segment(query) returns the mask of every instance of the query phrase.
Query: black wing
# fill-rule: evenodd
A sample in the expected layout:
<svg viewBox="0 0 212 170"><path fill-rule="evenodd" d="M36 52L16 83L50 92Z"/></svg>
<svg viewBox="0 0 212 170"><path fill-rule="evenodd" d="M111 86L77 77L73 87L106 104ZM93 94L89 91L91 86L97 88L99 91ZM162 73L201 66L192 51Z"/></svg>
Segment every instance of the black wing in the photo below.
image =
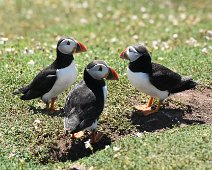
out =
<svg viewBox="0 0 212 170"><path fill-rule="evenodd" d="M56 74L56 70L45 70L41 72L33 79L33 80L30 84L18 90L23 91L21 92L25 95L21 96L22 101L23 100L28 100L33 99L39 97L40 97L49 91L50 91L54 84L57 78ZM25 90L22 90L23 89Z"/></svg>
<svg viewBox="0 0 212 170"><path fill-rule="evenodd" d="M96 100L96 96L95 95L86 85L84 81L82 81L77 85L76 85L74 89L70 92L67 98L66 103L64 108L65 116L64 122L64 126L66 130L70 130L73 133L80 131L86 128L91 126L100 115L103 110L104 105L100 103L102 102Z"/></svg>
<svg viewBox="0 0 212 170"><path fill-rule="evenodd" d="M153 63L152 64L152 69L153 71L151 76L150 74L150 82L157 88L162 91L168 90L169 91L178 85L181 81L181 76L177 73L176 73L169 69L159 64Z"/></svg>

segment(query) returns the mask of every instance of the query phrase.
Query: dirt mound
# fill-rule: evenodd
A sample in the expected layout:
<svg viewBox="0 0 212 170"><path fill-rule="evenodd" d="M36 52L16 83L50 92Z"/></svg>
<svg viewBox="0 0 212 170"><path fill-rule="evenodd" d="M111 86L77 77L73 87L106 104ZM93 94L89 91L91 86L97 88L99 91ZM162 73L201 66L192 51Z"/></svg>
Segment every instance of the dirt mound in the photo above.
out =
<svg viewBox="0 0 212 170"><path fill-rule="evenodd" d="M175 101L179 101L187 108L188 114L186 114L184 115L184 119L192 120L197 121L202 121L206 123L211 123L212 121L212 89L208 88L201 88L203 89L195 90L189 90L183 93L179 93L175 95L170 99L173 99Z"/></svg>

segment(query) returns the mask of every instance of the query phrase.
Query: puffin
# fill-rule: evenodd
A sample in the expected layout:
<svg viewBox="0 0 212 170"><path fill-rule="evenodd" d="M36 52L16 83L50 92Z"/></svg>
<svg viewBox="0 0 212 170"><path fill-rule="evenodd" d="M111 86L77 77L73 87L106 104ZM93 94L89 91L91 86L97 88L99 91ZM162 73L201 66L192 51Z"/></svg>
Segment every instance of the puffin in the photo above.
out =
<svg viewBox="0 0 212 170"><path fill-rule="evenodd" d="M198 84L189 76L182 76L179 74L162 65L155 63L151 62L151 56L147 48L143 45L137 44L139 45L133 45L128 47L121 52L120 57L123 59L129 60L129 64L127 70L127 76L130 82L137 90L146 94L150 96L149 100L147 105L138 105L133 107L140 112L145 116L147 116L158 111L163 100L172 94L180 92L194 88ZM159 98L158 103L155 109L152 105L154 98Z"/></svg>
<svg viewBox="0 0 212 170"><path fill-rule="evenodd" d="M55 110L54 103L56 99L56 97L64 91L74 83L77 77L78 72L77 71L76 65L74 61L74 58L73 53L77 53L84 52L87 50L86 46L79 41L78 41L73 38L68 38L70 37L66 38L60 38L57 44L57 48L56 49L57 55L55 61L50 65L38 73L33 80L32 80L30 84L24 86L18 89L13 92L14 95L22 94L20 97L21 100L29 100L41 97L42 101L47 104L46 105L46 109L49 109L49 105L51 102L50 110L53 111Z"/></svg>
<svg viewBox="0 0 212 170"><path fill-rule="evenodd" d="M77 84L69 94L68 94L64 108L64 127L65 135L71 133L71 138L79 138L84 135L82 131L87 130L91 131L90 143L93 144L98 142L102 138L103 134L97 131L97 124L99 117L103 111L106 101L107 92L107 88L106 83L104 79L111 80L118 80L118 75L115 70L107 65L105 61L99 60L94 60L86 66L85 70L84 68L83 80Z"/></svg>

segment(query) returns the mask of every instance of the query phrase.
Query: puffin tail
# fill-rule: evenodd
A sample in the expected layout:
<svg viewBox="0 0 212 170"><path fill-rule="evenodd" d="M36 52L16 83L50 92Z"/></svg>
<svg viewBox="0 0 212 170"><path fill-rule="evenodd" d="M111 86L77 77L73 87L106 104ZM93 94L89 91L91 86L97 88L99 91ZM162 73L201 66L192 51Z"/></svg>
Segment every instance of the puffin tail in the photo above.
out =
<svg viewBox="0 0 212 170"><path fill-rule="evenodd" d="M187 77L182 77L182 79L180 85L176 86L175 88L171 90L171 93L176 93L191 89L195 88L197 84L194 80L193 82L193 79L189 76L185 76Z"/></svg>
<svg viewBox="0 0 212 170"><path fill-rule="evenodd" d="M16 90L13 92L11 93L14 95L23 94L27 93L27 92L29 89L29 85L28 85L26 86L25 86Z"/></svg>

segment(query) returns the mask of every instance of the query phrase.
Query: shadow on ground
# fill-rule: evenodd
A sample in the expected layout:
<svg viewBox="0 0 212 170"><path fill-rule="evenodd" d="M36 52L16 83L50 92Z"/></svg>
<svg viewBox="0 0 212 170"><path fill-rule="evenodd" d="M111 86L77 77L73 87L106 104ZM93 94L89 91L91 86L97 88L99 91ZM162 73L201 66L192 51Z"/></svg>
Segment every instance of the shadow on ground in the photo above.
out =
<svg viewBox="0 0 212 170"><path fill-rule="evenodd" d="M40 108L41 107L36 108L35 106L29 105L29 110L32 110L33 112L33 114L44 114L54 117L55 116L60 117L64 117L64 114L63 109L53 111L53 112L49 110Z"/></svg>
<svg viewBox="0 0 212 170"><path fill-rule="evenodd" d="M147 116L146 117L141 114L143 113L137 112L132 112L131 118L132 122L137 128L139 131L143 132L145 131L150 132L158 130L167 128L171 128L174 126L178 126L181 124L191 124L195 123L204 124L205 122L200 120L184 119L183 117L187 111L180 109L161 109L160 111L151 115Z"/></svg>
<svg viewBox="0 0 212 170"><path fill-rule="evenodd" d="M74 139L70 139L70 137L63 137L59 140L54 143L53 146L51 146L50 154L52 159L56 161L64 162L68 160L75 161L81 158L89 156L97 151L104 149L106 145L110 145L111 143L111 139L105 135L102 138L99 142L93 145L91 146L93 147L87 148L85 147L85 143L89 138L88 134L82 139L84 140Z"/></svg>

